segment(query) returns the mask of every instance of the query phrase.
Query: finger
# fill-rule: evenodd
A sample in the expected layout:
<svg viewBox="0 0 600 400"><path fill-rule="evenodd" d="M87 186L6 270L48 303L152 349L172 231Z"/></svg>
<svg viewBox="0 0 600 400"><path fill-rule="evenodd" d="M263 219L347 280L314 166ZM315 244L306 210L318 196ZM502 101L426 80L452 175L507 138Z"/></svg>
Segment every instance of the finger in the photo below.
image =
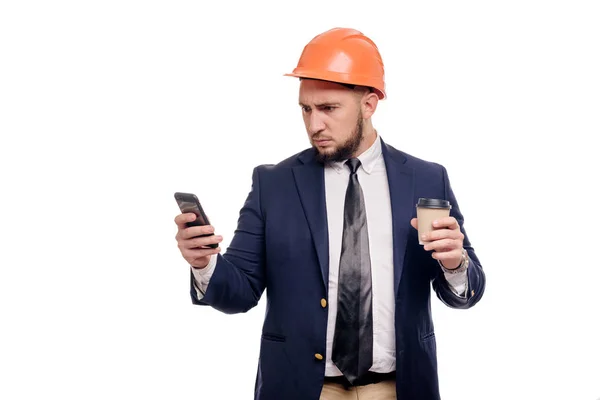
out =
<svg viewBox="0 0 600 400"><path fill-rule="evenodd" d="M219 235L211 235L211 236L195 238L183 241L183 247L189 249L202 248L208 245L222 243L223 237Z"/></svg>
<svg viewBox="0 0 600 400"><path fill-rule="evenodd" d="M210 256L219 253L221 250L220 246L214 249L210 248L196 249L188 249L182 252L184 258L189 261L196 261L204 257Z"/></svg>
<svg viewBox="0 0 600 400"><path fill-rule="evenodd" d="M417 220L418 222L417 218L412 218L410 222L412 227L416 229L418 229Z"/></svg>
<svg viewBox="0 0 600 400"><path fill-rule="evenodd" d="M429 251L434 250L432 251L441 252L451 251L462 247L462 242L454 239L442 239L431 242L424 245L424 250Z"/></svg>
<svg viewBox="0 0 600 400"><path fill-rule="evenodd" d="M432 257L440 261L453 260L460 259L462 256L462 250L460 249L455 249L451 251L441 252L434 252L432 253Z"/></svg>
<svg viewBox="0 0 600 400"><path fill-rule="evenodd" d="M430 232L426 235L425 241L434 241L444 239L458 239L463 240L464 236L460 230L453 230L445 228L440 228L442 229L437 229Z"/></svg>
<svg viewBox="0 0 600 400"><path fill-rule="evenodd" d="M211 225L205 225L201 226L196 226L187 228L181 231L181 235L182 239L189 239L197 236L213 234L214 232L214 227Z"/></svg>
<svg viewBox="0 0 600 400"><path fill-rule="evenodd" d="M433 223L434 228L445 228L453 230L458 229L459 229L459 225L455 218L453 217L445 217L435 220Z"/></svg>
<svg viewBox="0 0 600 400"><path fill-rule="evenodd" d="M177 225L179 229L184 229L187 227L186 224L187 222L191 222L195 220L197 216L193 213L183 213L178 215L177 215L174 220Z"/></svg>

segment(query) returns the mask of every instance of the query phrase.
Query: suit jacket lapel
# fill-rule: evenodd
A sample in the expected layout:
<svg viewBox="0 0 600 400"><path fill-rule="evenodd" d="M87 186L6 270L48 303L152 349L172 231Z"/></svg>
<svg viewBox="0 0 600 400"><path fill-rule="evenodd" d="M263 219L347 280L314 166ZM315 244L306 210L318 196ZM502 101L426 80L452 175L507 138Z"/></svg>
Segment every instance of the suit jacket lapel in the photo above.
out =
<svg viewBox="0 0 600 400"><path fill-rule="evenodd" d="M293 172L298 192L301 202L312 236L322 274L323 283L326 291L328 290L329 272L329 256L328 225L325 198L324 167L316 161L313 151L309 150L304 152L299 155L299 159L303 164L293 167Z"/></svg>
<svg viewBox="0 0 600 400"><path fill-rule="evenodd" d="M400 152L392 147L385 144L382 139L382 152L386 167L389 187L392 216L393 241L394 283L394 293L397 298L409 232L412 228L409 221L414 215L415 211L414 196L414 173L413 169L405 165L406 157ZM298 157L302 164L292 168L299 196L312 236L322 274L322 280L326 291L328 290L329 272L329 254L328 225L325 195L324 167L316 161L313 150L309 150L302 153Z"/></svg>
<svg viewBox="0 0 600 400"><path fill-rule="evenodd" d="M405 165L406 158L402 153L390 146L387 146L382 140L382 152L386 167L389 186L392 216L393 240L394 284L394 292L395 298L397 298L400 280L402 275L403 265L409 231L412 227L409 220L413 217L415 211L414 196L414 170Z"/></svg>

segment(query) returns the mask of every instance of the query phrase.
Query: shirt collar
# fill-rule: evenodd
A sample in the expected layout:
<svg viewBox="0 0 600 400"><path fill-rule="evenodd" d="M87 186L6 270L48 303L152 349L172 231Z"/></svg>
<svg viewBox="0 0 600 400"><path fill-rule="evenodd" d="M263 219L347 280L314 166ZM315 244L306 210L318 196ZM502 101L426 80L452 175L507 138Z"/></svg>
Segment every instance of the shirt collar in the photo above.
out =
<svg viewBox="0 0 600 400"><path fill-rule="evenodd" d="M378 134L373 144L365 151L357 157L360 160L362 169L368 174L371 174L375 165L377 161L382 155L381 140ZM341 173L344 169L348 169L345 165L346 160L341 161L328 163L337 173Z"/></svg>

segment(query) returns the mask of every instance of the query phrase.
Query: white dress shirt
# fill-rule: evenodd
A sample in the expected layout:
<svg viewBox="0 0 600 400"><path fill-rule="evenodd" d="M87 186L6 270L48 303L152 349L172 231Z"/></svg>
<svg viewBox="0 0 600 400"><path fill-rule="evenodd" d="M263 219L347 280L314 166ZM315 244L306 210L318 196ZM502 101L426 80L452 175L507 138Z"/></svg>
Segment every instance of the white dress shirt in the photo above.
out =
<svg viewBox="0 0 600 400"><path fill-rule="evenodd" d="M395 329L394 322L395 306L393 282L394 282L392 215L387 175L381 148L381 140L378 136L372 146L357 158L362 162L357 171L358 179L363 192L366 210L369 243L372 271L373 328L373 364L370 371L383 373L394 371L396 367L395 352ZM328 316L325 376L337 376L342 375L331 359L337 309L337 295L339 266L343 228L345 195L349 179L350 171L343 161L327 164L324 172L329 241L330 266L329 271ZM211 258L207 267L202 269L192 269L195 280L196 291L199 299L203 297L216 264L216 255ZM458 274L444 274L457 296L465 297L467 277L466 271Z"/></svg>

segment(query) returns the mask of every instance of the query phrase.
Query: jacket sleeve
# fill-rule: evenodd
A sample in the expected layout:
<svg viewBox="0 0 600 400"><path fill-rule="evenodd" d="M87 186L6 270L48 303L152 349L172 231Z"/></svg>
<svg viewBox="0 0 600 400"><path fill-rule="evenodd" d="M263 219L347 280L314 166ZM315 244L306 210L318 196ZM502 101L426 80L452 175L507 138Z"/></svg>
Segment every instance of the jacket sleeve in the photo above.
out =
<svg viewBox="0 0 600 400"><path fill-rule="evenodd" d="M239 215L237 228L225 254L219 254L215 268L203 298L199 301L194 285L194 277L191 276L190 292L192 303L198 305L208 305L227 314L242 313L257 305L265 288L265 260L264 225L263 214L261 210L259 167L255 167L252 177L252 188Z"/></svg>
<svg viewBox="0 0 600 400"><path fill-rule="evenodd" d="M452 308L465 309L472 307L480 300L485 290L486 282L486 278L480 262L470 242L463 225L464 219L450 184L446 169L442 165L445 199L449 201L452 207L450 215L456 219L464 236L463 248L467 251L469 258L469 266L467 270L467 292L465 297L458 296L453 292L444 276L443 271L439 267L437 274L433 280L432 285L438 297L443 303Z"/></svg>

